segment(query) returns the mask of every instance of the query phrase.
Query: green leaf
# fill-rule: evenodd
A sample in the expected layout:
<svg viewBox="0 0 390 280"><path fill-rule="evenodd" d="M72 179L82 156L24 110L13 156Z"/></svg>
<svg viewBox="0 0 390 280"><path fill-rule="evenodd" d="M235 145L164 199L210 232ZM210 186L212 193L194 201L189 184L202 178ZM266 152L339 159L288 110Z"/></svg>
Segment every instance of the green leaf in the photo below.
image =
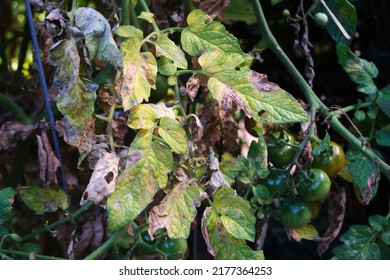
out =
<svg viewBox="0 0 390 280"><path fill-rule="evenodd" d="M354 83L358 84L357 91L367 94L373 94L377 92L377 88L372 78L376 78L378 75L378 70L373 63L361 58L357 57L347 46L341 45L337 45L336 48L339 63L343 68Z"/></svg>
<svg viewBox="0 0 390 280"><path fill-rule="evenodd" d="M27 243L23 243L20 249L22 252L26 252L30 253L39 254L41 250L40 245L38 243L26 242Z"/></svg>
<svg viewBox="0 0 390 280"><path fill-rule="evenodd" d="M219 168L228 183L231 184L235 182L235 178L237 177L241 170L242 169L238 161L226 160L222 160L219 165Z"/></svg>
<svg viewBox="0 0 390 280"><path fill-rule="evenodd" d="M314 156L318 156L319 155L323 152L325 152L328 148L329 150L330 137L327 131L326 133L323 140L319 142L317 146L315 148L314 147L312 152Z"/></svg>
<svg viewBox="0 0 390 280"><path fill-rule="evenodd" d="M349 150L346 154L346 158L348 161L348 170L352 173L353 184L358 187L362 196L363 196L363 200L367 203L375 197L378 188L380 177L380 173L375 163L370 160L359 151L353 150ZM373 177L377 180L372 180Z"/></svg>
<svg viewBox="0 0 390 280"><path fill-rule="evenodd" d="M73 126L80 128L84 128L89 118L94 113L94 104L96 97L96 91L98 86L89 80L85 79L84 77L89 78L90 74L87 70L82 68L82 62L77 49L75 38L71 38L68 40L63 40L58 42L51 47L50 52L51 59L53 64L58 67L53 79L56 86L59 87L59 92L57 100L57 106L59 110Z"/></svg>
<svg viewBox="0 0 390 280"><path fill-rule="evenodd" d="M122 54L116 45L111 33L111 28L106 18L99 12L91 8L85 8L81 7L76 10L75 15L75 24L83 34L85 39L85 44L88 50L88 54L90 59L96 58L102 61L106 61L118 68L122 68L123 64L122 65L123 56Z"/></svg>
<svg viewBox="0 0 390 280"><path fill-rule="evenodd" d="M167 58L163 56L157 62L158 72L163 75L168 76L174 75L176 73L177 69L174 65L172 61Z"/></svg>
<svg viewBox="0 0 390 280"><path fill-rule="evenodd" d="M363 225L352 225L348 231L340 237L340 241L344 242L347 245L354 245L359 244L368 243L376 233L377 232L370 227Z"/></svg>
<svg viewBox="0 0 390 280"><path fill-rule="evenodd" d="M121 43L121 50L125 53L122 77L117 84L117 90L122 98L122 103L124 110L128 110L144 101L148 101L151 89L156 89L157 63L155 58L151 52L140 52L141 42L140 37L136 36ZM125 31L121 31L121 33L125 33Z"/></svg>
<svg viewBox="0 0 390 280"><path fill-rule="evenodd" d="M315 13L322 12L327 14L329 18L326 28L329 33L333 39L335 41L339 44L350 45L351 42L355 32L357 22L357 18L356 11L353 5L349 1L345 0L325 0L328 7L351 38L344 36L342 32L334 20L329 13L322 4L317 5L316 9L314 11Z"/></svg>
<svg viewBox="0 0 390 280"><path fill-rule="evenodd" d="M153 200L155 193L161 188L165 188L168 180L168 174L172 169L173 161L171 152L164 146L152 141L153 130L149 130L141 129L138 133L131 145L129 150L128 161L125 169L119 176L116 183L116 189L108 198L107 204L108 210L108 224L109 230L113 232L120 228L137 217Z"/></svg>
<svg viewBox="0 0 390 280"><path fill-rule="evenodd" d="M136 18L138 18L143 19L150 23L151 23L155 22L154 18L154 14L149 12L143 12L145 11L141 12L141 15Z"/></svg>
<svg viewBox="0 0 390 280"><path fill-rule="evenodd" d="M160 118L166 117L174 120L175 116L174 112L172 108L168 108L164 103L159 103L155 104L141 104L136 106L131 109L129 114L127 123L130 128L135 129L149 129L153 128Z"/></svg>
<svg viewBox="0 0 390 280"><path fill-rule="evenodd" d="M249 184L252 182L254 175L254 171L251 167L249 162L246 158L241 155L240 154L237 158L238 163L240 167L240 172L238 178L243 184Z"/></svg>
<svg viewBox="0 0 390 280"><path fill-rule="evenodd" d="M181 124L177 120L166 117L164 117L160 120L158 132L160 136L164 139L171 149L177 154L184 154L187 152L188 148L187 138L186 133Z"/></svg>
<svg viewBox="0 0 390 280"><path fill-rule="evenodd" d="M280 3L284 1L285 0L271 0L271 3L273 6Z"/></svg>
<svg viewBox="0 0 390 280"><path fill-rule="evenodd" d="M373 215L369 217L369 220L368 220L371 227L378 232L381 231L389 225L388 221L386 218L386 217L379 215Z"/></svg>
<svg viewBox="0 0 390 280"><path fill-rule="evenodd" d="M29 187L21 187L18 191L23 201L30 209L34 210L37 215L40 215L46 212L54 212L58 210L58 208L65 210L68 208L68 201L67 197L65 193L62 189L56 190L52 188L46 189L40 187L34 186Z"/></svg>
<svg viewBox="0 0 390 280"><path fill-rule="evenodd" d="M387 126L377 131L375 137L376 135L376 141L379 145L389 147L390 145L390 126Z"/></svg>
<svg viewBox="0 0 390 280"><path fill-rule="evenodd" d="M11 215L12 205L14 201L14 196L16 192L13 188L9 187L0 190L0 225L10 218Z"/></svg>
<svg viewBox="0 0 390 280"><path fill-rule="evenodd" d="M263 199L267 199L271 197L271 196L267 187L263 185L260 184L253 187L253 193L255 197Z"/></svg>
<svg viewBox="0 0 390 280"><path fill-rule="evenodd" d="M252 4L250 0L230 0L230 2L228 6L224 8L221 14L220 15L221 19L225 24L229 24L236 21L242 21L249 25L253 24L257 21L253 8Z"/></svg>
<svg viewBox="0 0 390 280"><path fill-rule="evenodd" d="M188 238L189 234L190 234L191 224L197 213L196 207L199 207L202 197L207 197L206 193L203 193L202 189L190 183L191 182L187 180L178 184L171 189L159 205L153 207L149 213L149 232L151 235L160 228L166 228L169 238Z"/></svg>
<svg viewBox="0 0 390 280"><path fill-rule="evenodd" d="M232 54L228 55L218 51L214 51L203 54L198 61L204 71L210 78L207 85L212 95L220 104L223 110L230 110L234 104L244 112L249 118L253 117L256 121L280 123L298 122L307 121L307 115L298 102L288 93L281 89L278 85L268 82L267 77L252 71L244 64L246 59L239 55ZM267 116L258 116L263 112L267 113Z"/></svg>
<svg viewBox="0 0 390 280"><path fill-rule="evenodd" d="M293 229L289 229L289 236L298 242L301 242L302 239L310 240L314 240L318 238L319 238L319 234L317 230L313 225L309 224L299 228Z"/></svg>
<svg viewBox="0 0 390 280"><path fill-rule="evenodd" d="M212 210L214 209L209 207L205 211L202 220L202 225L203 235L208 245L208 250L216 259L227 260L264 260L264 255L262 251L256 251L252 250L248 245L247 247L245 240L236 238L232 235L226 230L222 221L216 211Z"/></svg>
<svg viewBox="0 0 390 280"><path fill-rule="evenodd" d="M247 157L251 168L255 171L258 176L263 179L267 177L268 177L269 174L267 157L267 146L265 141L263 135L259 135L258 141L252 141L250 145Z"/></svg>
<svg viewBox="0 0 390 280"><path fill-rule="evenodd" d="M168 34L159 35L157 39L154 43L156 47L156 55L159 57L165 57L173 62L173 65L178 68L184 69L188 69L188 64L183 51L177 46L176 46L174 42L168 38Z"/></svg>
<svg viewBox="0 0 390 280"><path fill-rule="evenodd" d="M0 237L4 236L8 234L9 234L9 232L8 228L3 225L0 224Z"/></svg>
<svg viewBox="0 0 390 280"><path fill-rule="evenodd" d="M213 200L213 208L220 216L221 221L226 229L230 234L236 238L240 239L244 239L254 241L255 235L255 230L254 226L256 221L255 215L254 217L255 210L251 208L250 204L245 200L236 194L235 190L231 188L220 188L215 194Z"/></svg>
<svg viewBox="0 0 390 280"><path fill-rule="evenodd" d="M213 21L211 17L201 10L198 9L191 12L187 17L188 27L182 31L181 38L181 42L183 50L192 56L196 56L202 51L209 51L218 50L224 53L233 54L237 54L244 56L237 39L225 29L224 25L219 22Z"/></svg>
<svg viewBox="0 0 390 280"><path fill-rule="evenodd" d="M386 87L380 90L380 94L377 100L377 103L378 105L385 114L390 117L390 85L387 85Z"/></svg>
<svg viewBox="0 0 390 280"><path fill-rule="evenodd" d="M381 233L381 238L382 240L385 244L390 246L390 229L387 229Z"/></svg>
<svg viewBox="0 0 390 280"><path fill-rule="evenodd" d="M121 26L116 29L115 34L119 36L124 38L128 38L131 42L135 44L141 42L143 39L143 34L142 30L130 25L124 25L126 26Z"/></svg>

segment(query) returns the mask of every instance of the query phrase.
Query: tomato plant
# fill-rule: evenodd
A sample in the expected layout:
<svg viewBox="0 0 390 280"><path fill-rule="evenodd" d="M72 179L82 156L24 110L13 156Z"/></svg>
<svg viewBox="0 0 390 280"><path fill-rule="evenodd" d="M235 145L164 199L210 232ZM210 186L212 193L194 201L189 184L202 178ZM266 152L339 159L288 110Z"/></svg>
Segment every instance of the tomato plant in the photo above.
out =
<svg viewBox="0 0 390 280"><path fill-rule="evenodd" d="M167 259L178 259L182 258L185 254L188 248L187 240L183 238L173 239L166 237L158 241L159 242L157 248Z"/></svg>
<svg viewBox="0 0 390 280"><path fill-rule="evenodd" d="M275 195L284 194L288 189L291 184L292 179L290 175L284 171L272 170L274 171L271 171L268 177L259 181L261 183L266 186L268 190L271 195Z"/></svg>
<svg viewBox="0 0 390 280"><path fill-rule="evenodd" d="M288 202L286 203L282 203L279 216L281 221L284 226L291 228L300 228L306 225L310 222L312 216L310 207L307 203L303 202L294 202L290 203Z"/></svg>
<svg viewBox="0 0 390 280"><path fill-rule="evenodd" d="M273 133L267 140L268 152L269 161L273 163L277 167L282 167L289 164L295 156L296 150L294 146L296 141L294 136L287 132L283 131L283 132L278 131Z"/></svg>
<svg viewBox="0 0 390 280"><path fill-rule="evenodd" d="M338 172L342 170L345 165L346 160L344 151L342 147L337 143L333 141L329 141L329 148L322 152L318 156L314 156L314 159L311 166L324 170L330 177L336 176ZM316 147L316 144L314 142L313 147Z"/></svg>
<svg viewBox="0 0 390 280"><path fill-rule="evenodd" d="M306 200L311 201L320 201L326 198L330 190L331 184L330 178L325 171L315 168L311 168L313 169L308 170L307 174L309 178L305 178L302 174L298 175L297 182L300 186L297 189L298 193L300 193Z"/></svg>

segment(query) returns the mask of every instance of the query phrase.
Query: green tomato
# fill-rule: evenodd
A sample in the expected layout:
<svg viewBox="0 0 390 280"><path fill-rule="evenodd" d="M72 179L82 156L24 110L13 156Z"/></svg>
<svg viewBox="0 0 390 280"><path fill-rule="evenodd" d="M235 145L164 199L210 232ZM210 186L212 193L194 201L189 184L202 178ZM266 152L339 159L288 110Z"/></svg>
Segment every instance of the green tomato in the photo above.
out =
<svg viewBox="0 0 390 280"><path fill-rule="evenodd" d="M325 151L314 157L314 159L312 163L312 167L322 169L331 177L337 176L335 175L342 170L345 164L346 160L344 151L342 147L338 144L330 140L329 147L330 147L329 151ZM311 145L314 147L318 144L314 143Z"/></svg>
<svg viewBox="0 0 390 280"><path fill-rule="evenodd" d="M158 250L165 255L166 258L171 260L176 259L180 259L184 256L186 252L188 247L187 240L183 238L174 239L168 238L170 237L166 237L159 241L159 242L157 246Z"/></svg>
<svg viewBox="0 0 390 280"><path fill-rule="evenodd" d="M141 238L141 242L138 244L137 248L143 253L147 255L152 255L157 254L157 250L155 248L157 241L156 239L152 240L148 232L148 225L146 224L139 228Z"/></svg>
<svg viewBox="0 0 390 280"><path fill-rule="evenodd" d="M262 184L267 187L268 190L271 196L277 195L280 194L284 194L288 189L291 184L292 179L290 174L288 174L284 171L275 170L271 170L271 171L268 177L259 181Z"/></svg>
<svg viewBox="0 0 390 280"><path fill-rule="evenodd" d="M300 228L306 225L310 222L311 218L311 211L310 207L307 203L301 202L296 202L294 203L282 203L281 207L280 218L281 221L284 226L291 228Z"/></svg>
<svg viewBox="0 0 390 280"><path fill-rule="evenodd" d="M328 17L327 14L319 12L315 14L314 19L318 25L323 26L325 26L326 25L328 21Z"/></svg>
<svg viewBox="0 0 390 280"><path fill-rule="evenodd" d="M302 175L302 173L297 176L297 184L303 184L297 188L298 193L302 195L307 201L320 201L326 198L330 190L331 184L330 178L325 171L315 168L309 170L308 175L311 180L311 182L306 178Z"/></svg>
<svg viewBox="0 0 390 280"><path fill-rule="evenodd" d="M267 140L268 152L268 158L271 163L276 167L282 167L290 164L296 153L296 148L289 145L290 144L295 144L296 140L294 136L286 132L283 132L283 138L281 138L281 132L278 131L273 133ZM281 140L284 140L285 143L282 143Z"/></svg>
<svg viewBox="0 0 390 280"><path fill-rule="evenodd" d="M152 89L151 92L150 98L150 102L155 103L156 103L161 100L167 96L169 86L167 81L167 77L158 73L157 72L156 85L156 89Z"/></svg>

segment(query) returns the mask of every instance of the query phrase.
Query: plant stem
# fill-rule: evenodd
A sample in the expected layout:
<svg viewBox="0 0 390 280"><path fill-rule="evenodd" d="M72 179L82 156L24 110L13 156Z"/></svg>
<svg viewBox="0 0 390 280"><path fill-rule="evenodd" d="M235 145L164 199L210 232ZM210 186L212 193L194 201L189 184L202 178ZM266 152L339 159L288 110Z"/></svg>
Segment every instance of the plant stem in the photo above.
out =
<svg viewBox="0 0 390 280"><path fill-rule="evenodd" d="M145 1L146 0L139 0L139 4L140 3L142 7L145 12L149 12L150 13L149 7L147 5ZM155 32L159 32L160 34L160 30L156 23L153 20L152 25L153 29Z"/></svg>
<svg viewBox="0 0 390 280"><path fill-rule="evenodd" d="M317 107L322 111L324 116L330 118L329 121L330 126L334 129L354 148L359 150L369 159L374 162L375 161L379 163L380 170L388 177L390 178L390 167L373 153L371 149L362 145L362 141L357 138L344 126L341 123L336 117L331 118L332 114L328 110L327 106L321 101L310 87L295 66L284 52L271 32L267 23L259 0L251 0L257 20L258 26L263 37L263 41L267 44L282 63L304 93L309 105Z"/></svg>
<svg viewBox="0 0 390 280"><path fill-rule="evenodd" d="M182 102L182 98L181 97L179 87L177 82L174 87L175 89L175 93L176 101L177 103L175 104L180 112L181 117L182 116L186 116L186 110L185 110Z"/></svg>
<svg viewBox="0 0 390 280"><path fill-rule="evenodd" d="M12 100L10 99L6 96L0 93L0 103L10 110L15 118L23 124L25 125L29 125L34 124L34 121L26 115L22 109Z"/></svg>
<svg viewBox="0 0 390 280"><path fill-rule="evenodd" d="M91 254L84 258L84 260L92 260L96 259L99 255L103 254L103 253L114 245L117 239L120 235L120 233L126 228L121 228L123 229L118 230L112 234L110 238L103 244L93 252Z"/></svg>
<svg viewBox="0 0 390 280"><path fill-rule="evenodd" d="M131 20L130 13L130 9L132 9L133 8L129 6L131 5L132 6L131 0L122 0L121 2L122 10L122 14L121 25L130 25Z"/></svg>
<svg viewBox="0 0 390 280"><path fill-rule="evenodd" d="M94 202L90 202L80 208L72 214L47 226L44 227L39 230L32 232L32 233L25 236L21 239L20 243L22 243L34 237L34 236L53 229L59 226L60 225L70 221L73 221L75 217L76 217L81 214L94 204Z"/></svg>
<svg viewBox="0 0 390 280"><path fill-rule="evenodd" d="M209 76L209 74L202 70L190 69L182 69L184 70L180 70L176 71L175 76L177 77L181 75L190 74L195 74Z"/></svg>
<svg viewBox="0 0 390 280"><path fill-rule="evenodd" d="M43 255L37 254L32 254L28 252L17 251L9 249L2 249L1 251L0 249L1 254L13 255L25 257L29 258L31 256L35 257L36 259L45 260L65 260L67 259L55 257Z"/></svg>

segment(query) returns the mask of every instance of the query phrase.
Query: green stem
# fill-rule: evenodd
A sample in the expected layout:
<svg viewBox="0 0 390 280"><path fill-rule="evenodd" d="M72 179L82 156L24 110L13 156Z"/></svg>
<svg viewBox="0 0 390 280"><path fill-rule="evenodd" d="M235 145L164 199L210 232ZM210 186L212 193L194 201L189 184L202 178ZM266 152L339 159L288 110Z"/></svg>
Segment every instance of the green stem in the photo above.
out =
<svg viewBox="0 0 390 280"><path fill-rule="evenodd" d="M161 30L161 33L169 33L171 34L177 31L177 32L181 32L186 28L180 27L171 27L169 28L168 28Z"/></svg>
<svg viewBox="0 0 390 280"><path fill-rule="evenodd" d="M260 2L257 0L252 0L252 3L257 20L258 26L263 36L263 40L271 49L297 83L303 92L310 105L317 107L323 112L324 117L332 117L331 112L329 112L327 106L319 99L300 73L280 46L270 30L265 18ZM352 147L361 151L369 160L378 162L380 169L386 176L390 177L390 167L373 153L371 149L362 145L362 141L358 139L344 126L341 123L337 118L333 117L329 121L330 126L338 132Z"/></svg>
<svg viewBox="0 0 390 280"><path fill-rule="evenodd" d="M34 124L34 121L25 114L24 112L14 101L10 99L6 96L0 93L0 104L1 104L10 110L15 118L23 124L25 125L29 125Z"/></svg>
<svg viewBox="0 0 390 280"><path fill-rule="evenodd" d="M44 227L39 230L32 232L32 233L25 236L21 239L20 243L22 243L32 238L36 235L38 235L47 231L49 231L59 226L60 225L74 220L74 218L81 214L94 204L94 202L90 202L80 208L72 214L71 214L65 218L57 221L49 225Z"/></svg>
<svg viewBox="0 0 390 280"><path fill-rule="evenodd" d="M24 257L28 258L31 256L32 256L36 259L45 260L66 260L63 258L61 258L49 256L37 254L32 254L28 252L17 251L9 249L2 249L1 251L0 249L1 254L12 255Z"/></svg>
<svg viewBox="0 0 390 280"><path fill-rule="evenodd" d="M121 24L124 25L130 25L130 10L132 9L132 5L131 0L123 0L121 1L122 15Z"/></svg>
<svg viewBox="0 0 390 280"><path fill-rule="evenodd" d="M202 70L190 69L182 69L184 70L180 70L176 71L175 76L177 77L181 75L190 74L196 74L200 75L211 76L208 73Z"/></svg>
<svg viewBox="0 0 390 280"><path fill-rule="evenodd" d="M181 117L182 116L186 116L186 110L185 110L182 102L182 98L181 97L179 87L177 82L174 87L175 94L176 100L177 103L175 105L180 112Z"/></svg>
<svg viewBox="0 0 390 280"><path fill-rule="evenodd" d="M149 12L150 14L150 10L148 6L145 1L146 0L139 0L139 4L140 3L142 7L145 12ZM156 32L160 33L160 30L156 23L153 20L152 24L153 30Z"/></svg>
<svg viewBox="0 0 390 280"><path fill-rule="evenodd" d="M114 245L117 239L120 235L120 234L125 228L120 229L122 230L118 230L112 234L110 238L103 244L93 252L91 254L84 258L84 260L93 260L95 259L106 251Z"/></svg>
<svg viewBox="0 0 390 280"><path fill-rule="evenodd" d="M109 142L111 151L115 151L115 145L113 136L112 121L114 116L116 105L117 104L113 104L110 108L109 114L107 118L108 120L108 126Z"/></svg>

